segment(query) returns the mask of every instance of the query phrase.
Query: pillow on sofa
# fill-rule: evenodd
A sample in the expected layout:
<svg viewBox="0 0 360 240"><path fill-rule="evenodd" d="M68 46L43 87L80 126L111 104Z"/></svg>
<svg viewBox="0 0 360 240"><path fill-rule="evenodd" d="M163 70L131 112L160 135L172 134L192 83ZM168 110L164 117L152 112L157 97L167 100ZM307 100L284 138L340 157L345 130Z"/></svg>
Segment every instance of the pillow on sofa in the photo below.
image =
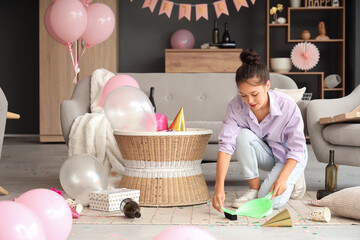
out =
<svg viewBox="0 0 360 240"><path fill-rule="evenodd" d="M304 92L305 94L306 88L307 87L304 87L300 89L283 89L275 88L274 91L278 91L286 94L289 96L296 102L300 101L302 99Z"/></svg>
<svg viewBox="0 0 360 240"><path fill-rule="evenodd" d="M325 206L329 208L331 211L340 216L356 219L360 220L360 185L359 187L355 187L347 188L331 194L319 200L318 202L321 206Z"/></svg>

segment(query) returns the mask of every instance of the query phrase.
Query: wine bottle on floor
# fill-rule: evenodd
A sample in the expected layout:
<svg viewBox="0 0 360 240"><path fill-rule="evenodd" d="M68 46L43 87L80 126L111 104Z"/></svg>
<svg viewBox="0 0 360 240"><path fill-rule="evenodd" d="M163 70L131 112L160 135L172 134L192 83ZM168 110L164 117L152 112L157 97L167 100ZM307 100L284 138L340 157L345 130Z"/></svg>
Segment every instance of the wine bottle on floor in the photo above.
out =
<svg viewBox="0 0 360 240"><path fill-rule="evenodd" d="M325 190L334 191L338 190L337 189L337 175L338 169L336 165L334 163L334 150L330 150L329 153L329 163L326 167L325 180Z"/></svg>
<svg viewBox="0 0 360 240"><path fill-rule="evenodd" d="M140 211L140 207L138 203L134 201L131 198L127 198L123 200L120 205L120 210L124 213L126 217L131 218L139 218L141 215Z"/></svg>
<svg viewBox="0 0 360 240"><path fill-rule="evenodd" d="M151 86L150 91L149 99L153 106L154 110L155 114L156 112L156 107L154 99L154 93L155 89L156 88L152 87Z"/></svg>

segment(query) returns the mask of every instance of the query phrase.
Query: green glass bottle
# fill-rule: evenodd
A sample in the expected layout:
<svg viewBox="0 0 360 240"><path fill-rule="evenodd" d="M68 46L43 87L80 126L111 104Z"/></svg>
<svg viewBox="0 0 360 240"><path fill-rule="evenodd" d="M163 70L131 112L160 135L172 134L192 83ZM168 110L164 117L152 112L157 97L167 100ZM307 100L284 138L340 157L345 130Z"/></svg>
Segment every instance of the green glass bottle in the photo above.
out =
<svg viewBox="0 0 360 240"><path fill-rule="evenodd" d="M334 191L338 190L337 189L337 175L338 169L334 162L334 150L330 150L329 153L329 163L326 167L325 178L325 190Z"/></svg>
<svg viewBox="0 0 360 240"><path fill-rule="evenodd" d="M213 32L212 38L213 36L213 44L218 44L219 42L219 34L218 23L216 19L214 22L214 26L213 30L212 34Z"/></svg>
<svg viewBox="0 0 360 240"><path fill-rule="evenodd" d="M140 211L140 207L137 202L133 201L131 198L127 198L123 200L120 205L120 210L124 213L126 217L131 218L139 218L141 215Z"/></svg>

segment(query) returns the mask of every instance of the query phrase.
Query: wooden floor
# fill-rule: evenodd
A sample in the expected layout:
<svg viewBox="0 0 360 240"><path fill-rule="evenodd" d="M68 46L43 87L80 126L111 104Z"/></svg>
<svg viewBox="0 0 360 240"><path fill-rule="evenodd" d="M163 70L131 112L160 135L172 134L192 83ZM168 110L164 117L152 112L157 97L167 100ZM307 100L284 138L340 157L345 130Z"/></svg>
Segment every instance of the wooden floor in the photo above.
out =
<svg viewBox="0 0 360 240"><path fill-rule="evenodd" d="M290 200L283 209L273 211L271 215L262 219L258 219L247 217L238 216L238 220L235 221L231 221L225 218L224 215L218 212L212 207L210 203L192 206L182 207L168 207L164 208L160 207L141 207L142 218L132 219L126 218L122 212L105 212L89 209L87 206L82 213L80 218L73 221L74 224L150 224L193 225L211 225L215 226L223 224L237 226L254 226L262 224L286 208L289 212L294 226L313 226L336 225L351 225L356 224L360 225L360 221L344 218L334 215L329 223L311 221L310 214L311 210L320 208L318 207L309 205L308 201L316 198L316 191L310 191L300 200ZM235 192L231 191L226 193L226 207L231 209L230 204L233 198L237 198L244 193L240 191Z"/></svg>
<svg viewBox="0 0 360 240"><path fill-rule="evenodd" d="M248 219L240 219L240 221L228 223L226 219L219 213L215 211L208 205L200 205L187 208L142 208L143 218L134 220L125 219L130 223L124 224L115 222L125 220L120 217L104 217L100 220L90 219L91 224L73 224L69 240L109 239L128 240L153 239L156 235L175 224L193 224L212 234L218 240L245 239L312 239L329 240L334 239L359 240L360 232L360 225L350 225L346 222L333 216L332 224L307 225L309 211L313 207L289 200L289 208L295 227L291 228L259 228L261 221ZM67 158L67 148L65 144L40 144L37 138L5 138L2 155L0 161L0 185L9 191L9 195L0 195L0 201L12 199L31 189L38 188L48 188L55 187L61 189L61 185L59 181L59 171L62 165ZM324 188L324 171L326 164L317 162L310 145L308 145L309 155L309 161L305 172L305 176L309 193L308 198L313 198L316 190ZM238 196L248 188L247 182L243 180L237 163L231 161L225 185L227 196L226 200L228 205L233 197ZM360 185L360 167L339 166L338 185L340 189ZM206 163L201 165L210 192L214 191L216 163ZM267 174L262 171L259 176L262 180ZM132 222L130 221L142 221L142 223Z"/></svg>

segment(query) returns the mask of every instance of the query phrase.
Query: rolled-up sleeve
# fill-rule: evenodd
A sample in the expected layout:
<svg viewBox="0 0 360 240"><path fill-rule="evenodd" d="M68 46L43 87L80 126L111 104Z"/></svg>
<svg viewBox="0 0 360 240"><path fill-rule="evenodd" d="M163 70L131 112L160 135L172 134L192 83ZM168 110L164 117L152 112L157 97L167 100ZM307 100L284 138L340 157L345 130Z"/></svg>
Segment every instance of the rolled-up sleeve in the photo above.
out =
<svg viewBox="0 0 360 240"><path fill-rule="evenodd" d="M236 148L236 139L241 129L236 120L231 101L227 107L226 115L222 125L222 128L220 132L218 137L219 147L219 151L224 152L231 155L235 152Z"/></svg>
<svg viewBox="0 0 360 240"><path fill-rule="evenodd" d="M287 138L286 144L286 148L287 152L286 155L286 159L293 159L299 162L303 159L304 149L306 145L306 142L304 134L304 125L300 110L299 109L296 105L293 105L292 109L289 110L289 120L287 124L284 129L284 133Z"/></svg>

